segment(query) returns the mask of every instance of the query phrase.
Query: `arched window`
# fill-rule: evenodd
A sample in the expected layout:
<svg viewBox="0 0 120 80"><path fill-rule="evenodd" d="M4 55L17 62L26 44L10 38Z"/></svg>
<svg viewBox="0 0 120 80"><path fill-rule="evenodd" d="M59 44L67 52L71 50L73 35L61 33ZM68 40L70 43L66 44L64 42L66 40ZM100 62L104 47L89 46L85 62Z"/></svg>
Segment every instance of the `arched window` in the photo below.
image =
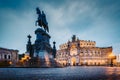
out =
<svg viewBox="0 0 120 80"><path fill-rule="evenodd" d="M8 55L8 59L11 59L11 57L12 56Z"/></svg>
<svg viewBox="0 0 120 80"><path fill-rule="evenodd" d="M4 58L5 59L7 59L7 55L5 53Z"/></svg>

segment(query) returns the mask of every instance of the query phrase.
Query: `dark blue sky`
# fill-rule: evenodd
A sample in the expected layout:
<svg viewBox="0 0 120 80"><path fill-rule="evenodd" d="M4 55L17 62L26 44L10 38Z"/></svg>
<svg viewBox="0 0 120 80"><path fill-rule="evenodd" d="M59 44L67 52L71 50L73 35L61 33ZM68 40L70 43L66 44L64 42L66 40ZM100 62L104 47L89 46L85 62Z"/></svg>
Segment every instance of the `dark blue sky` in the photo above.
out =
<svg viewBox="0 0 120 80"><path fill-rule="evenodd" d="M113 50L115 54L116 54L120 53L120 0L58 0L10 0L0 0L0 47L3 47L12 49L16 49L20 50L20 53L24 53L26 48L25 49L27 42L27 35L30 34L32 35L32 43L34 43L35 37L36 37L34 33L35 29L39 28L35 26L35 22L37 18L36 12L35 9L36 7L40 7L40 9L45 11L48 23L50 29L51 41L51 45L54 40L57 42L57 49L60 44L61 44L66 42L71 39L72 34L76 34L79 39L86 40L91 40L96 41L98 47L102 47L113 46Z"/></svg>

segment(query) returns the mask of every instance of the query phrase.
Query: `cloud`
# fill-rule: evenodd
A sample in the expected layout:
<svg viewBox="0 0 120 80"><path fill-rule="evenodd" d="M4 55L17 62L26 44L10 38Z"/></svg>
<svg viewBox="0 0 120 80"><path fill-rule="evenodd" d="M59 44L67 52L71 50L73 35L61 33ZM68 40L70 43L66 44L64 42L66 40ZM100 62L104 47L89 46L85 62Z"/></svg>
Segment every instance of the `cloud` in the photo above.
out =
<svg viewBox="0 0 120 80"><path fill-rule="evenodd" d="M27 35L30 34L33 36L32 41L34 44L35 38L36 37L34 33L34 32L37 27L35 27L35 22L37 18L37 16L35 10L35 9L37 6L41 8L40 9L45 11L48 22L49 27L50 31L51 39L51 45L54 40L57 42L57 50L59 45L66 42L72 38L70 37L74 34L76 34L79 39L88 40L93 40L97 42L97 46L107 46L117 44L115 43L119 44L119 39L120 41L119 34L119 23L120 19L115 18L120 16L120 14L117 14L119 10L119 3L117 2L112 3L108 4L108 1L98 1L92 0L94 1L84 0L70 0L60 1L59 3L55 1L46 1L42 0L40 1L38 0L34 1L30 0L29 2L27 1L22 0L19 4L20 5L13 4L8 4L10 5L4 4L1 8L0 6L1 11L0 20L0 26L2 26L1 31L2 29L0 36L2 36L1 43L0 44L6 46L4 47L8 47L7 44L9 44L9 47L19 49L21 54L22 53L25 52L25 48L27 41ZM5 8L4 5L7 5ZM16 7L14 6L18 6L18 8ZM9 33L9 37L8 35ZM17 41L17 45L16 43Z"/></svg>
<svg viewBox="0 0 120 80"><path fill-rule="evenodd" d="M25 49L27 42L27 35L30 34L34 37L32 38L35 38L34 30L36 29L35 24L35 19L36 19L31 9L30 13L29 11L25 11L27 12L23 11L23 14L22 12L20 13L10 9L4 9L6 10L2 10L2 14L0 15L1 19L0 20L1 24L0 25L3 25L1 26L2 30L2 34L0 34L1 38L0 43L2 45L1 47L9 48L12 49L16 49L20 50L20 53L24 53L26 50L25 51L26 47ZM31 40L33 41L36 39Z"/></svg>
<svg viewBox="0 0 120 80"><path fill-rule="evenodd" d="M55 38L58 43L58 45L66 42L70 39L73 34L77 34L81 39L90 40L88 39L92 40L97 41L97 46L104 47L113 46L113 49L115 53L114 47L115 49L114 45L111 44L113 40L115 43L116 39L115 34L116 29L113 27L117 25L116 22L114 22L110 16L106 16L106 14L110 14L109 15L111 14L109 13L111 9L109 9L109 6L105 6L107 7L100 9L98 6L96 9L95 5L96 7L95 3L92 3L92 5L88 4L84 2L81 3L77 2L72 2L70 3L65 4L67 5L62 5L62 7L56 9L50 5L46 6L48 11L49 12L47 12L50 17L49 18L50 26L52 30L51 35L55 37L52 38ZM117 6L113 5L112 4L112 9ZM80 27L79 23L79 21L82 25ZM86 22L87 24L87 25L85 24ZM115 11L117 10L112 10ZM76 24L78 25L73 25ZM83 29L82 27L83 25Z"/></svg>
<svg viewBox="0 0 120 80"><path fill-rule="evenodd" d="M82 16L86 16L82 14L84 14L89 10L90 12L91 8L92 7L90 7L86 4L82 2L83 3L78 2L80 3L76 2L68 2L68 4L67 2L65 6L64 4L57 8L55 8L55 7L48 4L44 5L46 4L41 4L46 6L42 6L48 11L46 11L48 18L49 25L51 30L51 35L54 36L53 39L55 38L59 45L60 44L61 44L65 42L69 39L70 39L72 35L76 33L76 30L71 30L76 27L76 28L80 28L78 26L74 26L73 24L74 23L77 21L81 20L81 22L83 18L80 17ZM79 31L81 30L79 29L78 29ZM72 24L73 26L71 26Z"/></svg>

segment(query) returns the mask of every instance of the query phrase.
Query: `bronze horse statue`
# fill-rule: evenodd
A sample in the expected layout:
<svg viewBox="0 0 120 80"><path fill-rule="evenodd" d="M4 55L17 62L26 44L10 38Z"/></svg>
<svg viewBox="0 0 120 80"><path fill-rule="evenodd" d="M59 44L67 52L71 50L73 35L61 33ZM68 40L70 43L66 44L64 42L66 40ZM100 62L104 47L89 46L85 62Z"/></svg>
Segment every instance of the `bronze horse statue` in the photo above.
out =
<svg viewBox="0 0 120 80"><path fill-rule="evenodd" d="M37 26L43 27L45 31L49 32L48 24L46 18L46 16L42 10L42 15L40 10L37 6L36 11L38 15L38 20L36 22L36 26L39 25Z"/></svg>

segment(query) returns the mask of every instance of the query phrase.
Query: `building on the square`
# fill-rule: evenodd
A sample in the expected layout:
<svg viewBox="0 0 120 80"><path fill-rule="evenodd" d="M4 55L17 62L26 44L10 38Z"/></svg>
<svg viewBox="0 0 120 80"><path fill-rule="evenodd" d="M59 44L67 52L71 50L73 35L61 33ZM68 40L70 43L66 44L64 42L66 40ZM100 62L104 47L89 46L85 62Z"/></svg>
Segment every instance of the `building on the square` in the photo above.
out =
<svg viewBox="0 0 120 80"><path fill-rule="evenodd" d="M119 62L120 62L120 55L119 53L116 57L116 61Z"/></svg>
<svg viewBox="0 0 120 80"><path fill-rule="evenodd" d="M75 35L73 35L72 40L73 41L68 41L68 42L63 44L59 46L60 48L61 49L57 50L56 58L57 62L58 62L64 65L108 65L112 64L111 58L110 55L114 53L112 53L112 49L111 45L110 47L96 47L96 43L95 41L85 40L81 40L77 39Z"/></svg>
<svg viewBox="0 0 120 80"><path fill-rule="evenodd" d="M120 66L120 55L119 53L116 57L117 66Z"/></svg>
<svg viewBox="0 0 120 80"><path fill-rule="evenodd" d="M8 61L10 64L15 65L18 61L18 50L9 49L5 48L1 48L0 46L0 62L3 61Z"/></svg>

